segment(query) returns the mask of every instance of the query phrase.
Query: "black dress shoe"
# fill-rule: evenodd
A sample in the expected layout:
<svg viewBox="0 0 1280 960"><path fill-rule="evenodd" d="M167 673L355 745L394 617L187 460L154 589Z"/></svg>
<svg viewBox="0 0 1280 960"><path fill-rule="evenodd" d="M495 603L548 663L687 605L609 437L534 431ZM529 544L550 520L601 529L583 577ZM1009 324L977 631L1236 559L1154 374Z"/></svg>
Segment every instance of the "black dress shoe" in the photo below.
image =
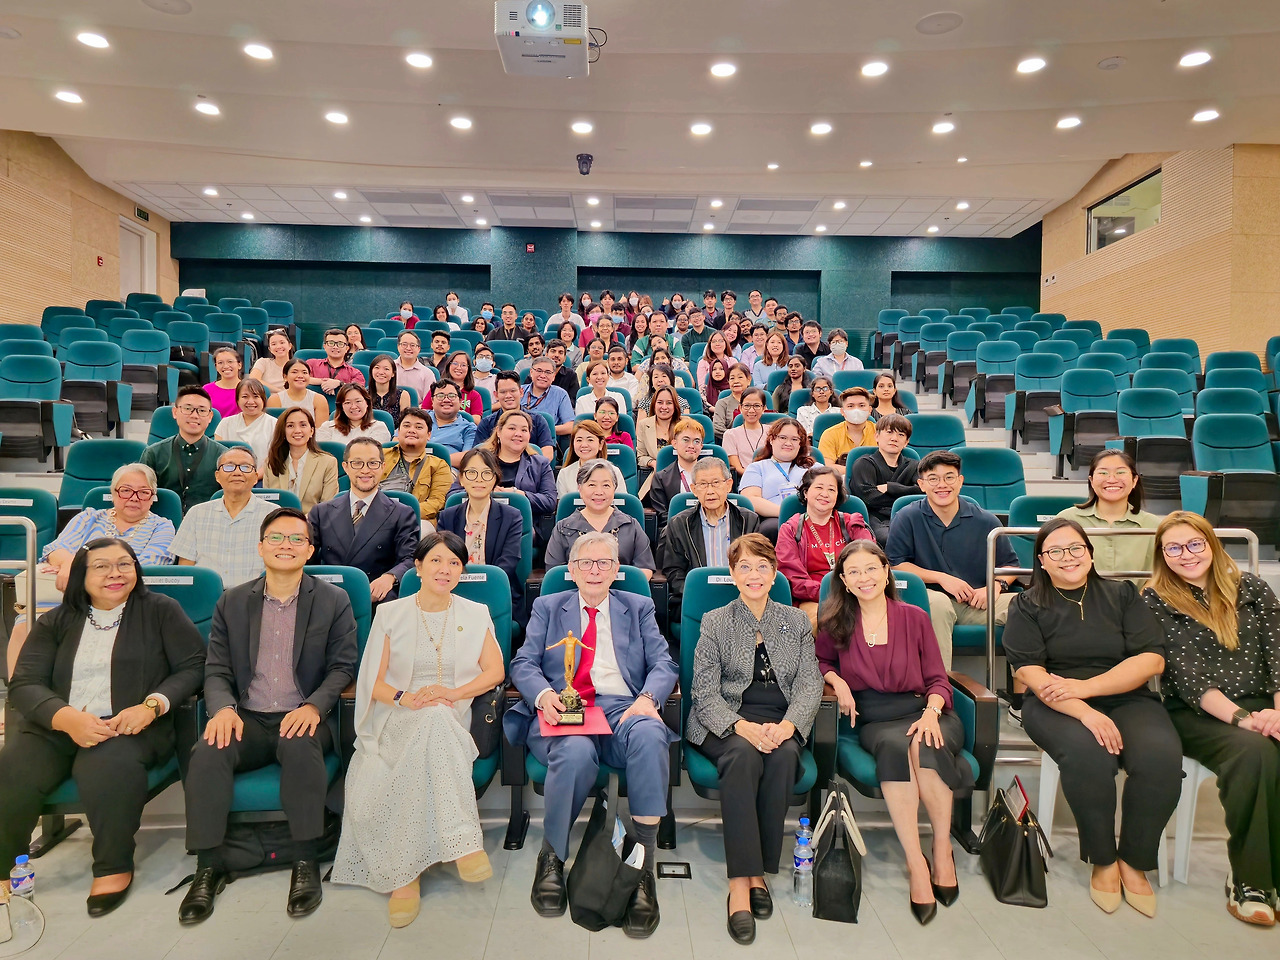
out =
<svg viewBox="0 0 1280 960"><path fill-rule="evenodd" d="M649 937L657 928L660 918L658 901L656 895L656 878L653 870L643 870L640 881L628 907L623 924L623 931L629 938L640 939Z"/></svg>
<svg viewBox="0 0 1280 960"><path fill-rule="evenodd" d="M132 877L129 883L123 890L115 892L88 896L86 901L88 915L92 918L101 917L113 911L125 900L132 886Z"/></svg>
<svg viewBox="0 0 1280 960"><path fill-rule="evenodd" d="M773 902L768 887L758 888L752 887L749 893L751 912L755 919L767 919L771 917L773 912Z"/></svg>
<svg viewBox="0 0 1280 960"><path fill-rule="evenodd" d="M538 856L536 871L531 893L531 902L536 912L543 917L561 917L567 909L567 895L564 874L564 865L553 850L543 849Z"/></svg>
<svg viewBox="0 0 1280 960"><path fill-rule="evenodd" d="M311 860L300 860L294 864L291 879L290 890L287 905L287 914L294 919L308 916L318 908L323 898L321 878L318 862Z"/></svg>
<svg viewBox="0 0 1280 960"><path fill-rule="evenodd" d="M214 867L205 867L197 869L193 882L183 899L179 909L179 919L181 924L188 925L199 923L207 919L213 912L216 895L222 892L227 882L226 873Z"/></svg>
<svg viewBox="0 0 1280 960"><path fill-rule="evenodd" d="M728 912L727 927L729 934L734 941L743 945L751 944L755 940L756 930L755 917L752 911ZM727 910L731 911L728 898L727 900Z"/></svg>
<svg viewBox="0 0 1280 960"><path fill-rule="evenodd" d="M945 886L940 885L933 881L931 863L929 865L931 880L931 887L937 902L942 904L945 907L949 907L957 901L959 896L959 885ZM927 857L925 862L929 862Z"/></svg>
<svg viewBox="0 0 1280 960"><path fill-rule="evenodd" d="M918 903L914 901L910 901L911 911L921 926L926 925L936 916L937 910L937 903L933 901L926 903Z"/></svg>

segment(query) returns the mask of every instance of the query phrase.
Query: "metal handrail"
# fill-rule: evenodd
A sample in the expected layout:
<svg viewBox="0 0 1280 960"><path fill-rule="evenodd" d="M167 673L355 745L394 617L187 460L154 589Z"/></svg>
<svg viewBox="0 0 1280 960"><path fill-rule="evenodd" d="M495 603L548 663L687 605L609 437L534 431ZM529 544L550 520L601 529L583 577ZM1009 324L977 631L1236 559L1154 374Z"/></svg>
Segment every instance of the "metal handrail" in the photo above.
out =
<svg viewBox="0 0 1280 960"><path fill-rule="evenodd" d="M28 624L33 623L36 616L36 608L37 586L36 582L37 550L37 528L35 522L28 517L16 516L0 516L0 526L20 526L25 529L26 549L26 560L0 560L0 569L8 569L27 570L27 601L26 605ZM7 677L7 667L0 663L0 677Z"/></svg>
<svg viewBox="0 0 1280 960"><path fill-rule="evenodd" d="M1036 527L997 527L988 532L986 543L986 584L987 598L986 621L986 687L993 689L995 662L995 632L996 578L1004 576L1024 576L1033 573L1030 568L996 566L996 542L1001 536L1037 536L1042 528ZM1215 533L1221 540L1245 540L1249 551L1249 572L1257 575L1259 568L1259 541L1256 533L1245 528L1233 527L1229 528L1214 528ZM1084 529L1089 538L1103 536L1156 536L1156 528L1128 528L1095 527ZM1152 575L1149 571L1107 571L1099 574L1107 577L1125 579L1148 578Z"/></svg>

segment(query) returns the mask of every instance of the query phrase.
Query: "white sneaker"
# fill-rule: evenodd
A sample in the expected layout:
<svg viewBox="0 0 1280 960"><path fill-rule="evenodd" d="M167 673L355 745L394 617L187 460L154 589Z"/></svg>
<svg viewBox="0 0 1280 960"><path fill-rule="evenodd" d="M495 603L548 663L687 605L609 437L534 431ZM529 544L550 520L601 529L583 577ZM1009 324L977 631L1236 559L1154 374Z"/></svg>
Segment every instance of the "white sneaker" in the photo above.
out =
<svg viewBox="0 0 1280 960"><path fill-rule="evenodd" d="M1274 910L1267 892L1251 886L1234 882L1229 872L1225 886L1228 912L1237 919L1247 923L1265 926L1274 926L1276 921Z"/></svg>

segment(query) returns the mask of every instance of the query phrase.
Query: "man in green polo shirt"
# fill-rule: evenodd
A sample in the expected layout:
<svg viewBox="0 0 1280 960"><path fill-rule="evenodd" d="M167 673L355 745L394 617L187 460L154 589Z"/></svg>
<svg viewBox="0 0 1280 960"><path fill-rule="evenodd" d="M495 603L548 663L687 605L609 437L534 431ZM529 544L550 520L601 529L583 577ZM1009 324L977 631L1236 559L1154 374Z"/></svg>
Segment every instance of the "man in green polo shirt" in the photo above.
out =
<svg viewBox="0 0 1280 960"><path fill-rule="evenodd" d="M208 501L217 489L216 472L218 458L227 448L206 436L205 431L212 419L212 404L209 395L202 387L189 385L181 388L172 409L174 419L178 427L178 434L150 445L144 450L141 461L156 471L159 486L172 490L180 496L184 515L194 505Z"/></svg>

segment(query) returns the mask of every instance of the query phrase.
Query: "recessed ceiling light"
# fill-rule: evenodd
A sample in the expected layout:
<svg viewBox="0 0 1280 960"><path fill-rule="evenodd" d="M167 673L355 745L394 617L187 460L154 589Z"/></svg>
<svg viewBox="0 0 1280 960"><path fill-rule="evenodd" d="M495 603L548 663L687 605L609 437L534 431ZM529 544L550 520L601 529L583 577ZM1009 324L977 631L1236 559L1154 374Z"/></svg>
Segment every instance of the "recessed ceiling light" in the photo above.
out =
<svg viewBox="0 0 1280 960"><path fill-rule="evenodd" d="M79 104L83 102L82 98L77 94L71 91L58 91L55 95L58 100L72 104Z"/></svg>
<svg viewBox="0 0 1280 960"><path fill-rule="evenodd" d="M969 158L962 156L957 158L957 163L967 163Z"/></svg>
<svg viewBox="0 0 1280 960"><path fill-rule="evenodd" d="M254 220L254 214L249 212L243 212L240 217L245 220Z"/></svg>
<svg viewBox="0 0 1280 960"><path fill-rule="evenodd" d="M486 226L488 222L485 218L477 218L475 221L475 225L480 226Z"/></svg>
<svg viewBox="0 0 1280 960"><path fill-rule="evenodd" d="M264 60L268 60L272 59L274 55L272 50L268 47L262 44L250 43L243 48L243 52L247 55L255 59Z"/></svg>
<svg viewBox="0 0 1280 960"><path fill-rule="evenodd" d="M726 62L713 64L710 70L713 76L722 78L731 76L736 73L736 65Z"/></svg>
<svg viewBox="0 0 1280 960"><path fill-rule="evenodd" d="M325 114L325 119L330 122L336 124L346 124L349 119L347 115L339 111L331 111Z"/></svg>
<svg viewBox="0 0 1280 960"><path fill-rule="evenodd" d="M1211 55L1207 52L1203 51L1195 51L1185 55L1179 60L1179 65L1185 67L1193 67L1202 65L1208 62L1212 59Z"/></svg>
<svg viewBox="0 0 1280 960"><path fill-rule="evenodd" d="M98 49L104 49L109 47L109 43L107 39L95 33L89 32L83 32L77 35L76 39L83 44L90 47Z"/></svg>
<svg viewBox="0 0 1280 960"><path fill-rule="evenodd" d="M931 234L939 232L940 228L936 225L931 225L927 228L927 232Z"/></svg>
<svg viewBox="0 0 1280 960"><path fill-rule="evenodd" d="M1079 126L1082 122L1080 118L1075 116L1068 116L1059 120L1056 125L1058 129L1070 129Z"/></svg>
<svg viewBox="0 0 1280 960"><path fill-rule="evenodd" d="M205 196L213 197L217 197L219 194L216 188L211 187L207 187L202 191Z"/></svg>
<svg viewBox="0 0 1280 960"><path fill-rule="evenodd" d="M832 130L832 125L827 122L818 122L811 125L810 130L811 133L817 135L822 135L829 134Z"/></svg>
<svg viewBox="0 0 1280 960"><path fill-rule="evenodd" d="M815 227L815 232L825 232L827 229L827 225L820 224Z"/></svg>
<svg viewBox="0 0 1280 960"><path fill-rule="evenodd" d="M1207 109L1197 112L1192 119L1196 122L1206 122L1219 118L1219 111L1212 109Z"/></svg>
<svg viewBox="0 0 1280 960"><path fill-rule="evenodd" d="M460 197L461 202L466 203L470 203L474 202L474 196L470 194L465 194Z"/></svg>
<svg viewBox="0 0 1280 960"><path fill-rule="evenodd" d="M220 114L220 110L217 105L206 100L201 100L196 102L195 109L203 114L211 116L216 116Z"/></svg>
<svg viewBox="0 0 1280 960"><path fill-rule="evenodd" d="M343 191L335 191L333 195L334 199L341 200L346 200L348 197L347 193Z"/></svg>
<svg viewBox="0 0 1280 960"><path fill-rule="evenodd" d="M372 223L372 219L369 215L364 215L359 217L360 222L365 223Z"/></svg>
<svg viewBox="0 0 1280 960"><path fill-rule="evenodd" d="M1112 231L1114 235L1123 235L1127 232L1125 228L1121 227L1115 229Z"/></svg>
<svg viewBox="0 0 1280 960"><path fill-rule="evenodd" d="M588 134L592 132L593 128L593 124L587 121L577 121L571 124L571 129L574 133L581 134Z"/></svg>
<svg viewBox="0 0 1280 960"><path fill-rule="evenodd" d="M870 168L874 163L870 160L861 160L859 166L863 168Z"/></svg>
<svg viewBox="0 0 1280 960"><path fill-rule="evenodd" d="M723 206L723 201L719 199L712 199L710 202L710 206L717 209Z"/></svg>
<svg viewBox="0 0 1280 960"><path fill-rule="evenodd" d="M469 130L472 126L472 121L466 117L459 116L451 118L450 125L459 130Z"/></svg>
<svg viewBox="0 0 1280 960"><path fill-rule="evenodd" d="M961 201L956 204L956 209L961 211L970 209L970 204L966 201Z"/></svg>
<svg viewBox="0 0 1280 960"><path fill-rule="evenodd" d="M588 205L593 206L599 205L600 201L598 197L588 197L586 201Z"/></svg>
<svg viewBox="0 0 1280 960"><path fill-rule="evenodd" d="M708 135L712 130L712 126L708 123L702 122L698 122L691 125L690 130L694 135L703 136Z"/></svg>
<svg viewBox="0 0 1280 960"><path fill-rule="evenodd" d="M598 220L592 220L590 226L594 229L598 229L602 226L602 222Z"/></svg>
<svg viewBox="0 0 1280 960"><path fill-rule="evenodd" d="M890 69L886 63L879 61L873 61L867 63L862 66L861 71L862 75L868 77L875 77L883 75Z"/></svg>
<svg viewBox="0 0 1280 960"><path fill-rule="evenodd" d="M1037 72L1046 66L1046 61L1038 57L1032 57L1019 62L1016 68L1018 73L1027 74Z"/></svg>
<svg viewBox="0 0 1280 960"><path fill-rule="evenodd" d="M955 129L955 124L949 121L941 121L936 123L932 127L932 132L939 134L945 134L951 132Z"/></svg>
<svg viewBox="0 0 1280 960"><path fill-rule="evenodd" d="M846 208L846 202L841 200L833 203L833 209L838 210L842 210Z"/></svg>
<svg viewBox="0 0 1280 960"><path fill-rule="evenodd" d="M414 67L422 69L431 67L433 62L431 57L426 54L418 52L407 54L405 59L408 64Z"/></svg>
<svg viewBox="0 0 1280 960"><path fill-rule="evenodd" d="M780 166L776 163L770 163L766 166L768 170L773 171L777 170Z"/></svg>
<svg viewBox="0 0 1280 960"><path fill-rule="evenodd" d="M706 231L713 230L715 225L712 223L708 222L703 224L703 230Z"/></svg>

